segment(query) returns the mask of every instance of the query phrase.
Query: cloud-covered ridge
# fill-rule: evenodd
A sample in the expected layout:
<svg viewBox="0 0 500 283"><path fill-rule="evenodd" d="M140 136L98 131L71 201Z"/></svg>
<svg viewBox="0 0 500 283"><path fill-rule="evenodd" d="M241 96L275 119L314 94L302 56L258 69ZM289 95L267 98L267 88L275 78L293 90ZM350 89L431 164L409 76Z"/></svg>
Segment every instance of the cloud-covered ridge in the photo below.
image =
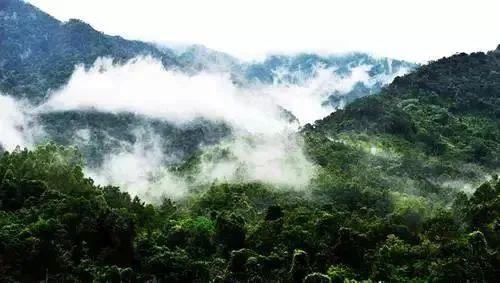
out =
<svg viewBox="0 0 500 283"><path fill-rule="evenodd" d="M75 110L93 110L116 113L121 112L130 112L165 120L169 122L181 125L197 118L203 118L215 121L224 121L236 128L254 133L279 131L288 126L279 114L279 108L267 97L243 91L235 86L226 74L214 74L202 73L191 76L180 72L166 70L160 62L154 59L147 57L132 60L123 65L113 65L111 59L99 59L88 71L82 66L77 67L67 85L54 93L46 103L39 107L38 111L43 112Z"/></svg>
<svg viewBox="0 0 500 283"><path fill-rule="evenodd" d="M5 96L0 97L0 107L7 109L0 116L0 125L7 130L0 141L7 150L18 144L24 146L40 142L41 135L34 136L29 122L35 118L57 112L77 111L82 112L129 113L181 127L200 119L210 122L224 123L230 127L232 135L221 140L219 144L207 146L200 144L199 148L203 151L194 177L188 182L168 169L171 157L175 155L175 148L168 152L161 146L171 137L160 135L149 127L127 129L136 138L126 141L119 141L111 151L106 153L101 164L85 169L98 183L105 185L118 185L132 194L151 201L157 200L163 195L178 198L188 194L190 186L219 181L253 181L273 184L279 187L295 189L305 188L315 173L315 167L305 156L297 130L302 124L313 122L335 111L335 106L327 101L332 95L341 97L352 91L361 84L368 87L391 80L394 74L382 73L376 76L369 73L373 66L369 64L359 64L341 72L334 66L326 67L320 64L315 65L306 72L285 67L272 69L273 81L269 83L261 81L234 81L234 74L209 71L190 73L166 69L161 62L150 57L139 57L122 64L114 64L111 58L99 58L92 67L77 66L66 85L52 92L48 100L36 107L25 104ZM71 143L81 147L91 146L93 142L88 128L74 129ZM218 151L226 152L223 156L213 155ZM106 136L107 129L103 128L102 135Z"/></svg>

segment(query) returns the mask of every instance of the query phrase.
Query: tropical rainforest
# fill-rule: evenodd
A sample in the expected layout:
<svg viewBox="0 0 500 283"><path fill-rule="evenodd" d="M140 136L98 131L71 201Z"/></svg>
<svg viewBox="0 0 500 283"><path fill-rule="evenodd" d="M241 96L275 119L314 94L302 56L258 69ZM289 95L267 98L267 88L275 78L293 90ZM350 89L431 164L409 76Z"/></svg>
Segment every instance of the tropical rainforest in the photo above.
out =
<svg viewBox="0 0 500 283"><path fill-rule="evenodd" d="M45 135L33 145L12 147L0 146L0 282L216 282L496 282L500 276L500 47L487 53L457 54L420 66L402 61L392 62L391 68L403 65L412 71L383 86L381 81L370 87L358 82L344 97L332 92L324 98L326 104L343 99L346 104L321 119L301 125L294 136L314 170L309 181L296 186L277 184L266 179L246 178L244 166L238 166L236 178L199 180L207 158L231 159L230 149L217 146L221 140L236 133L231 124L200 119L182 126L135 113L105 113L98 110L43 112L36 115L37 123L42 124ZM0 88L3 93L30 101L34 105L42 105L53 91L70 81L75 63L91 65L100 56L113 56L118 63L145 52L156 57L163 64L193 74L207 69L210 62L198 60L201 47L194 47L180 55L147 43L130 41L98 33L82 22L74 20L62 25L34 7L21 1L0 1ZM123 143L134 143L137 138L128 130L140 127L148 128L165 137L160 152L177 151L175 161L160 163L172 174L188 183L189 191L180 197L164 195L153 200L113 184L103 184L89 177L87 167L102 164L110 152ZM377 60L362 54L327 58L305 54L290 58L276 56L264 62L244 66L225 55L204 50L204 58L225 57L223 66L237 86L254 81L269 83L274 81L272 69L277 66L295 69L322 63L346 67L339 73L347 73L360 60L374 65L369 74L376 76L388 72L387 60ZM84 128L94 134L91 143L74 143L74 133ZM24 61L19 55L27 47L36 58ZM280 109L289 121L300 119L287 109ZM12 24L13 10L22 23ZM279 78L292 82L297 77Z"/></svg>

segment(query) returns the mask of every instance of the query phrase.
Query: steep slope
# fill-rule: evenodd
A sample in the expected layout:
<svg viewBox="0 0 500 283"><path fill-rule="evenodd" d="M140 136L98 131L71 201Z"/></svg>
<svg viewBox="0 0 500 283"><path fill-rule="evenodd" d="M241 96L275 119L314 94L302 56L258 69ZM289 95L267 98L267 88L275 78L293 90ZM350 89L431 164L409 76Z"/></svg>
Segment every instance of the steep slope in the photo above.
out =
<svg viewBox="0 0 500 283"><path fill-rule="evenodd" d="M325 103L328 103L335 107L342 107L358 98L368 95L378 93L382 86L386 85L392 81L395 77L403 75L408 72L417 67L417 65L408 62L386 58L375 58L366 54L353 52L344 54L322 56L315 54L302 53L294 56L274 55L269 57L264 61L249 65L243 70L244 74L244 78L248 81L269 84L275 83L282 84L299 84L303 83L312 77L325 75L324 70L334 75L326 78L330 81L340 78L350 78L343 82L344 86L337 89L330 89L326 96Z"/></svg>
<svg viewBox="0 0 500 283"><path fill-rule="evenodd" d="M486 53L459 54L430 63L403 77L398 78L378 95L362 98L312 125L307 125L304 130L311 156L329 172L334 172L344 180L351 178L361 178L367 183L374 184L378 187L406 187L418 193L434 193L451 194L451 190L442 190L443 186L463 190L469 189L489 176L498 172L500 165L500 49Z"/></svg>
<svg viewBox="0 0 500 283"><path fill-rule="evenodd" d="M144 42L126 40L117 36L109 36L95 30L87 24L78 20L72 20L62 23L31 5L20 0L3 0L0 9L0 59L0 91L30 98L36 101L42 99L48 89L53 89L59 87L65 83L73 71L76 64L91 65L98 57L109 56L118 61L126 60L139 55L150 55L158 58L163 61L165 65L175 64L174 54L168 50L159 51L156 47Z"/></svg>
<svg viewBox="0 0 500 283"><path fill-rule="evenodd" d="M358 53L330 56L321 56L313 54L301 54L294 56L272 56L261 62L243 62L227 54L209 49L198 45L189 46L179 52L171 48L138 41L126 40L118 36L110 36L97 31L87 24L79 20L73 20L63 23L24 1L18 0L2 0L0 10L0 91L20 97L27 97L34 102L39 102L45 98L49 89L55 89L65 84L77 64L91 65L98 57L111 57L118 63L140 55L149 55L158 59L168 68L173 68L191 74L202 72L222 72L231 74L233 81L242 86L261 84L267 85L275 83L294 84L304 83L318 75L317 70L324 69L339 77L348 77L354 69L363 68L362 77L354 77L353 88L341 92L332 88L330 95L326 95L325 103L330 103L334 106L342 106L358 97L378 92L381 86L390 82L393 78L414 68L416 64L384 58L377 59L365 54Z"/></svg>
<svg viewBox="0 0 500 283"><path fill-rule="evenodd" d="M113 70L123 67L125 62L139 55L151 55L170 71L166 76L160 67L157 71L162 74L158 80L173 83L164 87L161 94L181 95L179 88L175 88L178 73L183 80L206 74L226 77L230 89L235 89L234 93L254 93L267 95L281 112L280 119L293 123L316 120L359 97L376 93L394 78L414 68L416 64L384 58L377 59L361 53L321 56L316 54L280 55L270 56L262 62L243 62L227 54L196 45L179 50L138 41L132 41L98 32L89 25L79 20L73 20L63 23L24 1L18 0L3 0L0 10L0 94L15 97L17 101L22 98L26 98L27 103L18 103L22 109L14 112L21 118L8 126L12 131L27 133L29 140L22 145L34 145L52 140L64 145L77 145L85 157L87 164L98 166L108 154L130 152L137 146L146 147L146 151L151 151L151 144L158 140L154 145L171 160L181 161L206 145L213 145L232 134L227 121L216 121L200 117L184 123L178 123L145 113L138 114L130 110L109 111L95 110L92 106L84 109L62 109L40 113L35 109L66 86L75 70L75 65L84 65L88 71L97 59L104 56L112 58L116 66L108 66ZM105 100L106 94L123 94L121 88L124 82L119 78L110 76L110 80L106 82L108 91L94 97ZM151 86L151 82L144 85L134 85L135 92L128 96L143 99L145 91ZM148 77L149 74L130 75L127 81L134 81L141 75ZM192 91L201 96L205 90L201 87ZM97 87L87 92L98 93L104 88ZM11 141L6 149L13 149L17 143ZM102 68L95 72L96 76L105 73ZM119 96L114 103L128 100ZM86 85L100 85L90 80ZM304 110L305 115L300 116L297 110ZM165 108L164 104L151 107ZM37 134L28 133L33 129ZM261 113L253 116L265 116Z"/></svg>

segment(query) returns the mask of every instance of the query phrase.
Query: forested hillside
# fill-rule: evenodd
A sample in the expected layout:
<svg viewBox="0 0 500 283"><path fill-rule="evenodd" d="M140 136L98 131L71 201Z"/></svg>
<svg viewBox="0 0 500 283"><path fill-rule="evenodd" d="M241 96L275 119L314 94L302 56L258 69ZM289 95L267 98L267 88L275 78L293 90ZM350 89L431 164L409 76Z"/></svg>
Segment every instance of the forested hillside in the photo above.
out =
<svg viewBox="0 0 500 283"><path fill-rule="evenodd" d="M353 181L341 187L333 187L327 192L331 199L318 201L317 196L306 197L303 193L283 192L262 184L215 184L181 202L173 202L166 199L159 205L147 205L114 187L95 187L91 180L83 177L78 152L48 144L32 152L20 151L4 154L0 161L1 185L0 238L0 275L5 282L49 280L115 282L157 280L164 282L208 281L233 282L263 281L318 282L355 282L369 279L387 281L435 281L460 282L467 280L475 282L494 281L498 274L498 230L500 183L497 176L478 187L471 196L459 192L449 207L433 207L426 198L394 195L385 190L363 187Z"/></svg>
<svg viewBox="0 0 500 283"><path fill-rule="evenodd" d="M433 62L403 77L398 78L378 95L360 99L312 125L306 126L304 130L312 155L323 168L337 168L340 177L345 176L349 178L358 174L357 167L352 168L353 164L361 164L365 170L366 182L377 182L380 187L393 187L398 190L410 185L409 191L421 193L442 193L441 186L449 184L470 189L471 183L477 182L498 171L500 146L500 124L499 115L500 95L499 90L500 54L498 49L488 53L460 54ZM349 156L338 156L338 151L331 151L332 148L340 148L347 152ZM445 190L444 195L449 197L449 191Z"/></svg>
<svg viewBox="0 0 500 283"><path fill-rule="evenodd" d="M102 171L103 161L111 155L132 154L134 150L155 147L163 165L180 164L209 146L223 142L239 130L233 126L247 118L231 118L232 124L226 119L208 119L202 115L184 122L125 109L104 110L91 106L74 109L43 109L44 103L71 87L72 80L89 79L82 86L91 87L82 98L93 97L94 102L110 101L113 94L122 94L112 104L128 103L123 90L134 88L133 96L157 95L155 103L176 109L176 101L160 102L164 97L173 96L185 97L186 86L176 87L177 78L194 81L188 85L200 87L192 95L206 96L205 76L224 77L224 83L230 84L231 95L243 96L238 93L243 91L247 97L261 92L279 111L279 120L302 125L320 118L360 97L375 94L395 77L416 68L417 64L386 58L378 58L362 53L352 53L328 55L307 54L271 55L261 61L242 61L227 54L196 45L180 48L125 39L100 32L81 20L60 21L25 1L17 0L0 0L0 109L6 109L0 117L0 126L6 128L18 138L13 142L7 134L0 136L0 146L12 150L17 145L29 146L53 141L59 144L78 147L83 156L86 169ZM138 80L131 69L146 62L158 62L162 70L141 69L142 73L161 71L161 78L140 86L120 87L125 82L132 84ZM232 112L235 106L223 106L227 101L193 99L192 104L221 106L219 112ZM123 78L124 82L118 82L99 84L95 79L99 75L111 81ZM262 113L252 114L252 118L270 114L270 110L260 107ZM111 85L118 88L96 95ZM187 107L183 111L188 113L197 112ZM129 105L133 107L140 104L141 99ZM124 72L119 76L112 76L118 70ZM154 74L144 74L145 79ZM141 177L148 174L137 172Z"/></svg>
<svg viewBox="0 0 500 283"><path fill-rule="evenodd" d="M73 20L63 23L25 2L16 0L3 0L0 9L0 47L2 51L0 55L0 91L26 97L37 102L44 98L47 90L57 88L66 83L77 64L84 64L90 66L98 57L109 56L117 60L127 60L139 55L150 55L160 58L166 65L175 63L174 55L168 50L161 52L150 44L137 41L129 41L119 37L109 36L95 30L90 25L78 20Z"/></svg>
<svg viewBox="0 0 500 283"><path fill-rule="evenodd" d="M259 82L267 84L283 79L278 72L287 71L296 80L306 80L315 74L315 68L321 67L330 68L339 68L339 74L348 75L351 68L368 64L371 77L381 76L376 81L374 86L357 86L355 95L366 95L376 92L380 86L389 82L386 77L391 78L396 74L409 71L417 65L408 62L383 58L374 58L366 54L359 53L321 57L313 54L303 54L295 56L273 56L262 62L243 62L227 54L196 45L177 50L170 47L138 41L127 40L117 36L110 36L96 30L85 22L73 19L66 22L61 22L30 4L20 0L2 0L0 7L0 73L0 91L17 96L26 97L37 103L47 97L47 90L54 90L64 85L74 71L75 65L83 64L89 68L99 57L110 57L116 62L123 62L138 56L151 56L161 61L166 68L178 70L191 74L203 71L230 73L234 81L243 84Z"/></svg>
<svg viewBox="0 0 500 283"><path fill-rule="evenodd" d="M214 182L196 185L185 198L175 200L166 198L158 204L147 204L115 187L96 186L82 171L83 161L78 150L50 144L27 150L6 151L0 158L0 276L6 281L55 281L140 282L155 280L162 282L330 282L495 282L500 275L500 183L498 176L500 145L499 130L500 58L498 49L489 53L459 54L433 62L395 81L378 95L362 98L312 125L305 126L301 133L308 157L317 165L317 172L309 185L295 190L288 190L262 182ZM188 175L197 170L198 158L194 156L175 169L177 175Z"/></svg>
<svg viewBox="0 0 500 283"><path fill-rule="evenodd" d="M60 21L22 0L0 0L0 282L449 282L496 282L500 276L500 46L487 53L458 54L422 65L355 52L335 55L320 55L312 53L271 55L260 61L246 61L196 44L180 48L125 39L100 32L81 20Z"/></svg>

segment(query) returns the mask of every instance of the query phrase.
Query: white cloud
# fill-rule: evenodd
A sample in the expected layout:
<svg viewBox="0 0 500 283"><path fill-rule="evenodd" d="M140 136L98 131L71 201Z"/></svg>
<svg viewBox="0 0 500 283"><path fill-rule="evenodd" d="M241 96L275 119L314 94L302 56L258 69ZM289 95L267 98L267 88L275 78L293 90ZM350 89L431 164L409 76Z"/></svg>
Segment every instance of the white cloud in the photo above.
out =
<svg viewBox="0 0 500 283"><path fill-rule="evenodd" d="M25 110L25 106L11 97L0 94L0 145L7 150L13 150L17 146L24 147L30 145L30 135L28 131L28 122Z"/></svg>
<svg viewBox="0 0 500 283"><path fill-rule="evenodd" d="M302 124L313 122L328 115L336 109L324 103L333 92L348 93L359 81L369 86L379 81L387 82L394 77L383 74L377 77L370 77L368 72L372 66L364 65L352 68L350 74L341 76L336 73L334 68L326 69L318 66L312 75L293 83L279 80L271 84L258 84L240 88L232 83L228 74L214 73L200 73L192 76L176 71L166 70L159 61L148 57L144 58L140 57L132 60L123 65L113 65L111 59L98 59L92 68L86 70L83 66L77 67L67 85L52 94L49 100L37 110L43 112L85 109L94 109L105 112L130 112L162 119L179 125L201 117L215 121L225 121L235 128L252 133L276 133L288 128L296 128L282 118L281 107L291 111ZM290 74L290 70L278 70L294 77L302 74Z"/></svg>
<svg viewBox="0 0 500 283"><path fill-rule="evenodd" d="M202 156L201 165L201 169L197 177L199 181L237 181L242 180L263 182L298 190L303 189L308 185L315 172L315 167L305 156L301 142L295 134L296 133L281 133L269 136L237 136L230 141L206 149L208 153ZM226 150L228 156L222 157L215 156L215 161L211 152L215 150Z"/></svg>
<svg viewBox="0 0 500 283"><path fill-rule="evenodd" d="M195 183L202 184L217 180L232 180L259 181L299 189L308 183L313 174L313 164L307 160L296 137L297 124L291 124L284 118L278 103L282 103L286 106L295 106L295 110L311 107L303 112L297 112L301 115L320 109L323 95L315 96L327 79L321 78L305 81L303 86L278 85L239 88L232 83L228 75L203 73L191 76L181 73L164 69L161 63L151 58L137 58L122 65L113 65L110 59L99 59L91 69L77 67L67 85L51 94L50 99L36 109L36 113L73 110L95 110L103 112L130 112L180 125L202 118L214 121L224 121L233 127L233 135L230 141L225 141L214 147L223 147L230 151L231 159L202 161L202 170ZM151 201L156 200L163 194L172 197L180 197L188 191L186 183L163 169L168 160L160 148L161 140L169 137L150 137L131 144L125 144L106 157L104 163L97 168L88 168L88 174L100 184L116 184L129 192ZM80 129L74 142L87 141L88 133ZM342 89L346 88L343 79L337 79L337 86ZM316 112L314 118L329 113L330 109ZM328 77L333 78L334 74L330 71Z"/></svg>
<svg viewBox="0 0 500 283"><path fill-rule="evenodd" d="M148 202L158 202L162 197L179 198L185 196L188 191L186 183L180 178L172 174L164 169L164 162L167 157L162 152L160 146L161 138L145 135L145 129L141 129L139 132L135 131L139 141L133 144L124 144L120 147L114 149L113 153L109 154L105 156L104 163L97 168L87 168L85 173L89 176L97 183L103 185L114 185L129 193L133 196L137 195Z"/></svg>
<svg viewBox="0 0 500 283"><path fill-rule="evenodd" d="M281 119L277 106L272 103L267 96L247 94L232 84L227 75L221 74L207 74L203 73L192 76L177 72L165 70L161 63L151 58L137 58L123 65L114 66L109 59L98 59L93 68L87 71L82 67L78 67L65 87L53 94L47 103L39 107L38 111L46 112L63 110L94 109L105 112L130 112L166 120L173 123L182 124L201 117L216 121L224 121L238 129L250 132L276 132L288 127L288 123Z"/></svg>
<svg viewBox="0 0 500 283"><path fill-rule="evenodd" d="M371 86L374 82L367 72L372 68L368 65L361 65L350 70L351 74L344 76L337 76L335 67L326 69L319 66L316 67L312 76L300 79L301 73L291 75L295 77L299 77L298 83L290 83L281 81L270 85L261 86L258 91L269 97L278 105L292 112L302 124L313 122L326 116L335 110L332 106L323 104L333 92L344 94L352 90L355 85L360 82ZM289 70L278 70L281 72L290 75Z"/></svg>
<svg viewBox="0 0 500 283"><path fill-rule="evenodd" d="M340 52L356 50L372 52L378 55L420 62L445 56L458 52L469 52L496 48L500 35L500 18L498 14L500 4L499 0L429 0L411 1L389 0L370 1L362 0L256 0L252 1L236 0L176 0L172 1L152 0L135 1L131 0L28 0L37 6L60 19L78 18L88 22L104 32L147 41L183 43L198 43L245 58L258 57L270 52L292 52L303 51Z"/></svg>
<svg viewBox="0 0 500 283"><path fill-rule="evenodd" d="M348 92L358 80L369 84L368 67L364 66L354 68L350 76L340 77L335 74L335 70L318 68L312 78L305 78L297 84L279 81L269 85L261 84L241 88L234 85L226 74L202 73L192 76L165 69L160 62L150 58L137 58L122 65L113 65L111 59L99 59L90 70L78 66L67 84L50 95L50 99L43 104L34 108L8 96L0 96L0 124L2 132L0 139L2 146L10 150L18 145L29 146L37 142L37 128L33 122L37 114L71 110L94 110L113 113L130 112L180 125L191 122L197 118L226 122L233 127L233 137L205 150L209 152L221 147L229 152L228 158L202 160L201 170L195 179L195 184L202 184L214 181L258 181L295 189L300 189L306 186L314 173L314 165L306 158L296 134L297 124L292 124L284 117L280 106L289 109L303 122L311 122L328 114L334 110L330 107L323 107L322 103L333 90ZM161 148L162 141L169 138L155 136L149 129L131 129L138 139L135 143L123 142L104 158L104 163L95 168L87 168L86 172L99 184L119 186L133 195L137 195L146 200L155 202L163 195L175 198L183 197L189 190L189 186L183 179L172 174L165 169L170 157L164 154ZM73 143L83 147L91 142L91 134L88 129L80 129L74 133Z"/></svg>
<svg viewBox="0 0 500 283"><path fill-rule="evenodd" d="M50 94L49 100L35 108L27 107L9 97L0 96L0 108L6 109L0 113L0 125L6 129L1 141L8 149L18 144L25 145L33 143L30 137L32 129L26 126L33 115L68 110L90 110L111 113L128 112L166 121L181 126L198 118L227 123L233 130L233 135L219 144L206 148L202 159L200 172L195 177L195 184L209 183L213 181L258 181L295 189L304 188L315 173L314 165L305 157L301 142L296 133L299 124L289 122L283 115L282 108L289 110L304 124L326 116L334 110L331 106L323 106L324 102L332 92L348 93L359 81L369 86L388 77L370 77L368 73L372 66L363 65L352 68L349 74L341 76L337 74L335 68L326 69L318 65L310 76L284 69L275 71L285 77L293 77L293 83L278 78L273 84L260 83L239 87L232 83L228 74L214 73L202 73L191 75L165 69L159 60L140 57L123 64L114 65L111 59L98 59L90 69L78 66L66 85ZM95 168L86 168L87 172L98 184L119 186L133 195L138 195L149 201L156 201L163 195L176 198L184 196L189 190L189 186L183 179L168 172L165 167L169 162L169 156L162 151L161 144L167 137L156 136L148 129L131 129L138 139L135 143L123 142L104 158L104 163ZM91 142L91 134L88 129L80 129L74 134L73 143L83 147ZM228 152L228 157L207 159L211 152L222 148Z"/></svg>

